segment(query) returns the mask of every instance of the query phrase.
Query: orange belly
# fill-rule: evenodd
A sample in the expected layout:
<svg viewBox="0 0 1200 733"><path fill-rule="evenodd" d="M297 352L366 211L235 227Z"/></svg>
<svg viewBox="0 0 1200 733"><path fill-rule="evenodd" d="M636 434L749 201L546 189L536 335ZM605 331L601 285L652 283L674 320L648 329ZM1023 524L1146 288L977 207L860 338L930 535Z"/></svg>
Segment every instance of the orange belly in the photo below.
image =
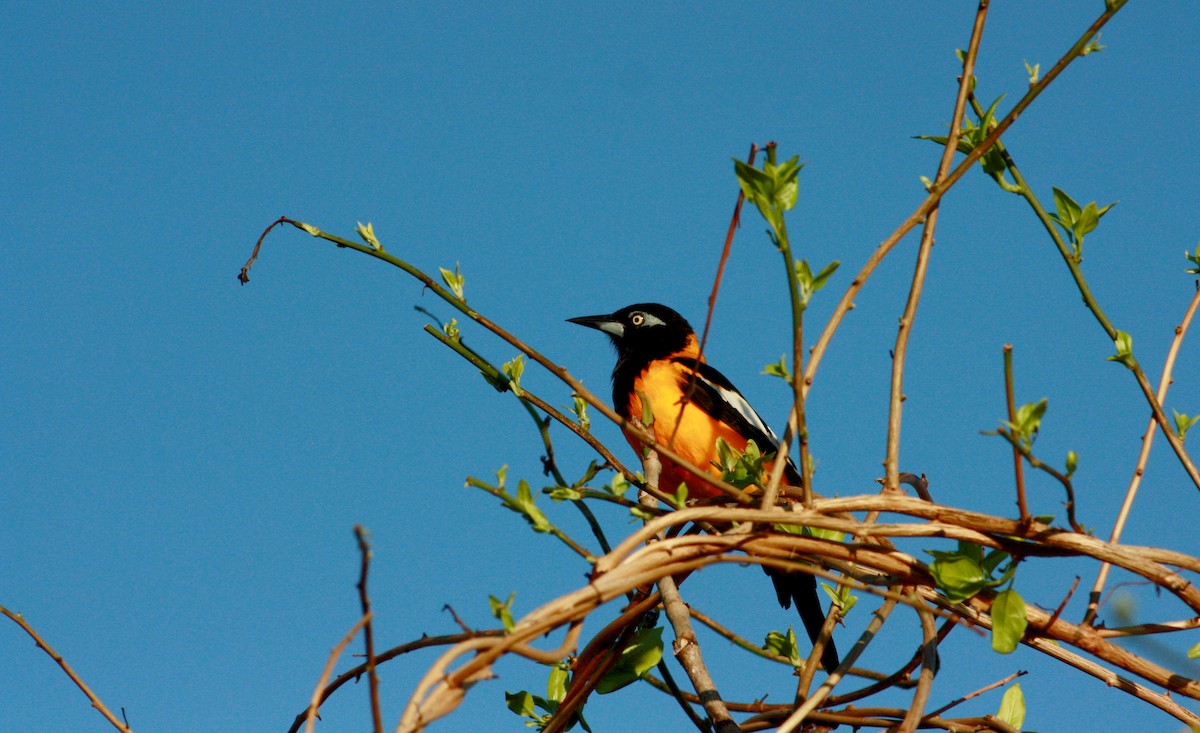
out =
<svg viewBox="0 0 1200 733"><path fill-rule="evenodd" d="M713 465L717 458L716 442L719 437L736 450L744 451L748 441L726 424L718 422L691 402L680 413L681 396L680 381L687 378L689 372L678 365L655 363L640 375L635 382L636 389L629 402L629 415L640 419L644 412L640 393L647 396L653 416L653 432L658 442L669 447L682 457L719 480L721 471ZM720 490L664 459L659 484L660 489L669 494L675 494L681 482L687 484L689 498L708 498L723 495ZM626 433L627 440L640 458L643 444L635 437Z"/></svg>

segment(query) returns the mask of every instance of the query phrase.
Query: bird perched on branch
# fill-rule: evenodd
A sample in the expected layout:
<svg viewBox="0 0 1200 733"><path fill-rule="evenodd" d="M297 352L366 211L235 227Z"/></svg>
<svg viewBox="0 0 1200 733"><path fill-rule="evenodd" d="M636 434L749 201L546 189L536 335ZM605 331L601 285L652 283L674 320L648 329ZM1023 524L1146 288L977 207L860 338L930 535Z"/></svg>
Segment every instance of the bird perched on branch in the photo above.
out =
<svg viewBox="0 0 1200 733"><path fill-rule="evenodd" d="M606 332L617 349L617 362L613 372L613 400L616 413L629 420L642 420L644 415L653 415L652 430L657 440L699 468L706 468L719 479L717 440L721 439L736 451L744 451L751 440L765 453L778 451L779 439L727 378L703 361L695 333L684 317L664 305L648 303L628 306L608 315L577 317L568 321ZM779 603L786 609L794 603L811 639L816 640L825 621L814 576L798 571L792 572L763 567L774 583ZM720 496L722 492L670 462L663 461L658 488L671 495L686 481L689 497L705 498ZM828 640L820 663L829 672L838 666L838 655L832 638ZM800 484L800 475L789 458L784 473L789 483ZM641 456L643 441L629 431L624 432L633 449Z"/></svg>

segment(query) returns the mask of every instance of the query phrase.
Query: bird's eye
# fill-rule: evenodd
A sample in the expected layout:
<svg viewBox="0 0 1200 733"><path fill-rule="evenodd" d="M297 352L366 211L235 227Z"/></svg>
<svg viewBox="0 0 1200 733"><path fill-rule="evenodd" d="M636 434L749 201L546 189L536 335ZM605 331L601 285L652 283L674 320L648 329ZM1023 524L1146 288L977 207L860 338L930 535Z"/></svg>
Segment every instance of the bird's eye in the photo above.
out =
<svg viewBox="0 0 1200 733"><path fill-rule="evenodd" d="M645 315L639 312L631 315L630 321L633 326L640 326L644 324L646 319Z"/></svg>

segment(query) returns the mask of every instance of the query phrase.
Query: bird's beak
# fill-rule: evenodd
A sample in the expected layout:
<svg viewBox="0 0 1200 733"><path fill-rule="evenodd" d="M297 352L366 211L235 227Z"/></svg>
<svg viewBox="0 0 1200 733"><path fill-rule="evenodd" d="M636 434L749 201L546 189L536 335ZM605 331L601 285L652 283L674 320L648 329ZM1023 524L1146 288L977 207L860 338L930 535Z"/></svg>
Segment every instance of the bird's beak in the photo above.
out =
<svg viewBox="0 0 1200 733"><path fill-rule="evenodd" d="M617 339L623 338L625 330L624 326L620 321L614 320L611 315L599 315L597 316L586 316L567 319L570 322L599 330L604 332Z"/></svg>

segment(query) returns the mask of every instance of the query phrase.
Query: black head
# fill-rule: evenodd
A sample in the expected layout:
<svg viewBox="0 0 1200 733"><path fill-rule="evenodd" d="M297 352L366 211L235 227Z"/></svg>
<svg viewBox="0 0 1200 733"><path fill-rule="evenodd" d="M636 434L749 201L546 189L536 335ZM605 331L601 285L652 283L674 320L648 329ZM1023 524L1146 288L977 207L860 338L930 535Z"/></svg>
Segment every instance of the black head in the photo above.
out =
<svg viewBox="0 0 1200 733"><path fill-rule="evenodd" d="M660 304L645 303L628 306L608 315L580 317L567 319L571 322L600 330L609 335L617 350L620 361L646 362L684 352L695 339L693 330L686 320L674 310Z"/></svg>

